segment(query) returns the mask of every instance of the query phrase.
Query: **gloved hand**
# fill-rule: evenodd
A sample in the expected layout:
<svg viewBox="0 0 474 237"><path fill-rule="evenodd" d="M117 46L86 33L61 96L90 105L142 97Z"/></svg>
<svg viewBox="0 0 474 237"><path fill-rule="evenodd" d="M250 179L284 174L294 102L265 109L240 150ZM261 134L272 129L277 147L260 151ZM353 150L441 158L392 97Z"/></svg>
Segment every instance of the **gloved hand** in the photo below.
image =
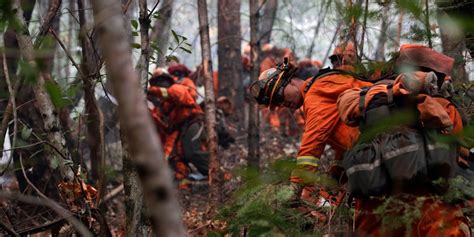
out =
<svg viewBox="0 0 474 237"><path fill-rule="evenodd" d="M295 206L299 205L301 198L302 193L306 186L311 186L315 183L315 179L316 175L315 174L317 170L317 167L309 165L298 165L292 170L290 179L291 183L290 187L293 192L292 196L290 200L291 205L295 205Z"/></svg>

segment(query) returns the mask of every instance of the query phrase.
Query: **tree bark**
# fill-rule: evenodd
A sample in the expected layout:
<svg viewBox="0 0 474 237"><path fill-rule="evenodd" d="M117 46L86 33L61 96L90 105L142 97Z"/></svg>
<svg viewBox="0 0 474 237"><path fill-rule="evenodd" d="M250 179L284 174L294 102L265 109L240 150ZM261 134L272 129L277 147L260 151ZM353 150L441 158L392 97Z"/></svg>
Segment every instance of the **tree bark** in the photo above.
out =
<svg viewBox="0 0 474 237"><path fill-rule="evenodd" d="M216 207L220 200L221 187L218 185L221 183L219 170L220 166L219 160L217 158L217 149L216 116L215 98L212 74L212 63L210 43L209 32L209 28L207 6L206 0L197 0L198 9L199 27L201 42L201 46L203 70L205 84L204 82L205 90L205 105L206 129L208 138L209 160L209 185L210 189L209 196L212 205Z"/></svg>
<svg viewBox="0 0 474 237"><path fill-rule="evenodd" d="M459 82L469 82L468 75L465 68L465 62L466 60L463 54L466 48L464 40L464 36L461 30L444 11L440 10L438 12L438 22L440 30L440 35L442 43L443 53L455 59L452 77L454 81Z"/></svg>
<svg viewBox="0 0 474 237"><path fill-rule="evenodd" d="M82 80L83 84L85 108L85 119L87 131L86 137L90 152L91 177L99 186L99 193L101 196L105 194L105 167L104 144L104 124L102 112L98 106L95 96L95 83L98 78L100 78L100 61L99 57L95 51L94 46L89 33L86 28L90 23L85 15L85 11L80 11L79 14L80 28L80 32L79 36L82 49L82 62L80 68L81 72L79 74ZM84 4L82 0L78 0L79 5L78 8L83 10Z"/></svg>
<svg viewBox="0 0 474 237"><path fill-rule="evenodd" d="M139 16L140 29L141 45L141 54L136 68L139 73L141 83L144 85L144 89L148 88L147 87L148 81L148 74L150 55L150 43L149 30L151 21L149 17L148 18L147 1L145 0L139 0L139 7L140 11Z"/></svg>
<svg viewBox="0 0 474 237"><path fill-rule="evenodd" d="M171 174L165 162L161 143L155 131L153 123L145 104L145 97L140 87L138 75L133 67L131 57L132 52L124 26L120 3L113 0L102 0L100 1L92 1L95 22L100 39L102 54L105 60L106 70L112 83L113 90L119 105L118 108L121 126L128 141L130 155L138 173L148 207L147 211L154 231L157 236L185 236L186 232L182 224L180 209L172 185Z"/></svg>
<svg viewBox="0 0 474 237"><path fill-rule="evenodd" d="M278 6L278 1L276 0L263 0L265 5L263 6L263 10L262 14L261 19L259 22L259 40L261 41L261 45L265 44L270 43L272 30L275 19Z"/></svg>
<svg viewBox="0 0 474 237"><path fill-rule="evenodd" d="M163 0L160 8L158 11L160 18L156 20L156 22L152 30L150 37L151 42L157 43L155 44L161 51L161 55L159 52L156 58L157 60L156 67L164 67L166 63L165 56L168 49L169 39L171 28L172 12L173 8L174 0Z"/></svg>
<svg viewBox="0 0 474 237"><path fill-rule="evenodd" d="M63 137L62 137L60 125L56 109L53 105L48 94L45 90L45 77L50 77L40 70L36 78L36 81L33 85L33 92L36 99L35 104L43 120L43 127L46 134L47 141L54 147L59 150L63 154L65 154L63 147ZM12 7L15 13L17 22L20 25L14 29L18 40L18 43L22 56L32 68L38 68L35 59L33 44L27 25L23 16L23 9L22 11L20 0L15 0ZM55 167L56 165L54 159L56 157L58 164L59 174L61 178L67 177L68 171L64 164L64 159L57 154L51 147L48 147L48 152L50 156L49 162L51 167Z"/></svg>
<svg viewBox="0 0 474 237"><path fill-rule="evenodd" d="M254 168L259 169L260 163L259 138L259 113L258 106L254 99L250 99L249 106L249 115L248 138L248 162L249 166ZM249 0L250 14L250 40L251 50L250 59L252 64L252 68L250 73L250 77L251 83L257 80L259 75L260 55L260 42L258 38L258 25L259 23L258 0Z"/></svg>
<svg viewBox="0 0 474 237"><path fill-rule="evenodd" d="M236 108L244 105L244 91L242 77L241 43L240 16L240 10L241 0L220 0L218 4L218 59L219 92L219 96L226 96L230 98ZM239 121L239 127L243 127L242 121L244 120L243 113L234 113L234 120Z"/></svg>
<svg viewBox="0 0 474 237"><path fill-rule="evenodd" d="M381 29L376 49L375 56L375 60L380 62L385 61L385 49L387 40L388 20L389 15L390 3L385 3L383 6L383 12L382 16Z"/></svg>
<svg viewBox="0 0 474 237"><path fill-rule="evenodd" d="M121 134L123 154L122 158L123 160L123 167L125 199L126 215L125 226L126 236L146 236L148 231L147 222L145 216L145 208L143 198L143 192L141 187L139 184L139 177L136 169L133 165L132 157L129 155L128 142L126 138L126 135L123 130ZM140 79L139 81L146 86L147 85L149 58L149 36L148 32L150 23L149 21L147 9L147 0L139 0L139 7L140 11L139 16L140 27L141 45L141 55L136 67Z"/></svg>

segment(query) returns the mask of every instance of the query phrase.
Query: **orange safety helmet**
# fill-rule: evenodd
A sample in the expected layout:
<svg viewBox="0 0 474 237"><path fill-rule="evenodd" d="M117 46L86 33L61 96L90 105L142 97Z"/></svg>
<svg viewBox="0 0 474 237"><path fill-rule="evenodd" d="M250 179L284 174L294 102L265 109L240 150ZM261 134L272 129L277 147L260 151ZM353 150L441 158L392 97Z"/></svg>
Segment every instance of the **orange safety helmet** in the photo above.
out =
<svg viewBox="0 0 474 237"><path fill-rule="evenodd" d="M279 65L275 68L270 68L261 73L257 81L253 82L250 87L250 92L259 104L270 106L270 107L277 106L284 102L283 90L289 83L298 69L292 65L288 63L288 58L285 58L283 63Z"/></svg>
<svg viewBox="0 0 474 237"><path fill-rule="evenodd" d="M170 75L169 74L166 69L159 67L158 67L153 71L152 76L149 81L150 86L166 87L170 87L173 83L174 85L174 80L172 76Z"/></svg>

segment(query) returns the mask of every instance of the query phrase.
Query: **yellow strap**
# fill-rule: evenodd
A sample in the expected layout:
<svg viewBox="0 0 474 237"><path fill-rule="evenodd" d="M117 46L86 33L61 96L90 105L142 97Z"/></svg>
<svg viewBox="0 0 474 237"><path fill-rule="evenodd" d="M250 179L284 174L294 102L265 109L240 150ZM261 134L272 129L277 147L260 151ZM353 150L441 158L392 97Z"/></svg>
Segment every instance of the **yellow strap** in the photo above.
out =
<svg viewBox="0 0 474 237"><path fill-rule="evenodd" d="M300 156L296 158L297 160L297 166L304 165L308 165L316 167L320 166L319 165L319 159L313 156Z"/></svg>
<svg viewBox="0 0 474 237"><path fill-rule="evenodd" d="M160 87L160 91L163 98L166 99L168 98L168 93L166 88L162 87Z"/></svg>

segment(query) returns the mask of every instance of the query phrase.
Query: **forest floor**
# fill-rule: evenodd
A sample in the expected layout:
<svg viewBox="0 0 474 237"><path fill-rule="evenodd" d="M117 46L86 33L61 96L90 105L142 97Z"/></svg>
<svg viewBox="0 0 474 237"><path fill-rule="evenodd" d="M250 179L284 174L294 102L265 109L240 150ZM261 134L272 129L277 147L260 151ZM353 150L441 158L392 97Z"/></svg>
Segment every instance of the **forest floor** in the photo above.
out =
<svg viewBox="0 0 474 237"><path fill-rule="evenodd" d="M207 236L207 232L210 230L220 231L226 228L227 223L220 220L209 220L207 213L217 211L209 206L207 179L200 181L190 181L189 189L179 190L179 197L183 215L184 222L188 230L189 236ZM218 210L232 200L233 194L241 185L241 178L237 172L246 166L247 148L247 136L237 137L235 144L230 145L226 150L220 147L219 154L221 165L221 171L224 177L224 181L221 194L223 201L223 205L217 208ZM261 152L261 166L265 167L273 161L281 157L295 156L297 151L299 138L283 135L278 131L273 131L269 129L262 129L260 146ZM123 191L116 197L107 204L106 218L110 228L114 236L122 236L125 217L125 209L123 200L124 196ZM112 188L111 186L109 192Z"/></svg>

